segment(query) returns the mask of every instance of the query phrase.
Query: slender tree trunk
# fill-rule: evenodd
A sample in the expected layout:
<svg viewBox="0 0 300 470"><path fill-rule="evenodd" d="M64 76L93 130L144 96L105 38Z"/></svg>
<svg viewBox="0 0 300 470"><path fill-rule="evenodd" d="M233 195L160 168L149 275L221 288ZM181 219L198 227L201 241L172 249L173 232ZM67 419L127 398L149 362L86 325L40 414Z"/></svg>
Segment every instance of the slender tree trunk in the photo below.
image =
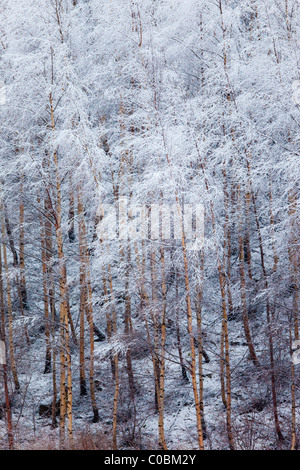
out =
<svg viewBox="0 0 300 470"><path fill-rule="evenodd" d="M5 361L2 365L3 369L4 392L5 396L5 404L6 416L7 430L9 449L12 450L14 449L14 440L12 422L12 416L8 385L7 365ZM3 343L5 348L5 356L7 356L6 351L6 334L5 317L4 294L3 290L2 269L2 262L1 245L0 247L0 308L1 316L0 339Z"/></svg>
<svg viewBox="0 0 300 470"><path fill-rule="evenodd" d="M130 285L130 259L131 255L130 251L130 247L128 245L127 252L127 265L125 277L125 326L124 324L125 335L129 336L132 332L131 306ZM132 402L134 402L135 396L135 383L132 365L131 350L130 346L129 346L126 353L126 358L128 379L130 394Z"/></svg>
<svg viewBox="0 0 300 470"><path fill-rule="evenodd" d="M245 202L246 226L245 230L246 232L244 238L244 249L243 247L244 254L244 258L248 268L248 275L250 282L253 278L252 273L251 259L252 261L251 254L250 233L251 220L250 217L251 197L251 193L249 189L248 187L244 197Z"/></svg>
<svg viewBox="0 0 300 470"><path fill-rule="evenodd" d="M63 447L65 443L65 426L66 418L68 418L68 436L71 446L73 441L72 428L72 389L71 366L71 358L69 346L69 325L67 307L67 276L63 246L62 229L61 218L62 220L61 187L59 173L57 150L53 154L56 182L56 205L54 217L55 217L55 229L60 271L59 287L60 295L60 442ZM52 95L50 92L49 100L50 98L51 123L53 134L55 133L54 112Z"/></svg>
<svg viewBox="0 0 300 470"><path fill-rule="evenodd" d="M198 392L196 373L196 359L194 339L192 324L192 309L190 291L189 275L188 266L188 259L187 254L185 237L184 233L182 212L179 201L178 195L176 192L176 203L179 217L181 232L181 242L183 254L184 266L184 274L186 294L187 314L188 330L190 338L191 358L191 376L194 398L196 413L197 428L198 434L198 439L199 449L204 450L203 436L202 421L200 404ZM167 156L168 163L170 167L169 157Z"/></svg>
<svg viewBox="0 0 300 470"><path fill-rule="evenodd" d="M264 252L261 232L257 209L256 202L253 189L251 176L250 163L247 158L247 167L251 191L251 195L256 225L259 242L261 265L263 275L264 283L265 290L267 294L266 303L267 325L268 333L269 353L270 357L271 381L272 400L273 406L273 411L275 427L278 438L281 443L284 439L281 430L278 414L277 396L276 389L276 380L275 369L274 348L272 332L272 319L270 302L269 297L269 285L265 263L265 257Z"/></svg>
<svg viewBox="0 0 300 470"><path fill-rule="evenodd" d="M159 341L159 329L158 318L157 303L158 303L156 291L157 287L156 261L155 249L151 249L151 278L152 300L152 306L153 312L152 317L154 332L154 369L155 391L155 406L158 413L159 411L159 405L160 383L160 379L159 381L160 373L160 364Z"/></svg>
<svg viewBox="0 0 300 470"><path fill-rule="evenodd" d="M74 193L72 185L72 180L70 175L69 178L69 206L68 223L69 221L68 228L68 234L69 242L72 243L75 241L75 230L74 226L75 208L75 204Z"/></svg>
<svg viewBox="0 0 300 470"><path fill-rule="evenodd" d="M247 301L246 294L246 278L244 262L244 240L243 233L242 214L241 199L242 199L240 186L239 185L237 189L238 193L238 205L239 227L239 263L240 281L241 303L243 318L244 331L246 340L248 346L250 357L255 366L259 366L259 362L256 355L252 339L249 322L248 313Z"/></svg>
<svg viewBox="0 0 300 470"><path fill-rule="evenodd" d="M13 255L13 266L18 270L21 266L19 263L18 257L13 238L10 224L5 203L3 203L4 211L4 216L6 231L9 241L10 248ZM25 314L24 309L23 298L20 279L18 272L16 275L16 282L18 295L19 299L21 314L24 320L25 318ZM24 260L24 235L21 236L22 242L20 239L20 261L22 257L22 270L24 276L24 272L25 274L24 267L25 267ZM24 335L26 339L28 346L30 345L30 339L29 339L27 326L25 320L24 325ZM22 205L21 203L20 210L20 221L24 218L24 212L25 211L21 210ZM23 220L21 227L24 226L24 220ZM22 232L22 228L21 228L20 233Z"/></svg>
<svg viewBox="0 0 300 470"><path fill-rule="evenodd" d="M43 219L41 213L40 215L41 240L42 265L43 283L43 297L44 309L45 327L46 349L46 353L44 373L45 374L51 373L51 342L50 333L51 335L50 328L49 308L48 285L47 272L46 257L46 248L44 228ZM40 206L40 198L38 198L38 203Z"/></svg>
<svg viewBox="0 0 300 470"><path fill-rule="evenodd" d="M51 290L49 290L50 306L51 318L52 326L51 324L52 342L52 392L53 396L52 407L52 429L57 427L56 411L57 397L57 391L56 374L57 376L56 367L56 338L55 327L56 323L55 310L54 287L53 283L53 279L50 279L51 286ZM52 298L51 293L53 296Z"/></svg>
<svg viewBox="0 0 300 470"><path fill-rule="evenodd" d="M16 391L20 391L20 386L19 382L15 358L13 338L13 326L12 309L11 290L10 275L8 267L7 254L5 242L5 229L4 214L4 210L3 203L1 203L2 221L2 226L3 248L3 256L5 272L6 276L7 294L7 302L9 325L9 335L8 333L9 341L9 346L10 360L13 377L15 387Z"/></svg>
<svg viewBox="0 0 300 470"><path fill-rule="evenodd" d="M119 362L118 353L116 352L114 356L115 374L115 388L114 392L113 413L113 437L112 435L113 441L113 450L118 450L117 436L118 414L117 416L118 409L119 387L120 386L119 381ZM117 334L117 318L114 299L113 298L112 315L112 331L114 336L118 335ZM112 278L110 268L109 271L109 282L111 294L113 291Z"/></svg>
<svg viewBox="0 0 300 470"><path fill-rule="evenodd" d="M22 173L21 177L20 192L19 220L20 233L19 238L19 256L20 278L20 286L21 296L23 307L26 311L28 309L27 298L26 278L25 275L25 231L24 227L25 219L24 213L23 186L23 179L24 177Z"/></svg>
<svg viewBox="0 0 300 470"><path fill-rule="evenodd" d="M177 345L180 364L182 375L183 380L187 382L189 381L185 365L183 359L182 349L181 342L181 335L179 317L179 308L178 304L179 300L179 281L178 277L180 273L176 272L175 286L176 296L176 308L175 306L176 314L176 329Z"/></svg>
<svg viewBox="0 0 300 470"><path fill-rule="evenodd" d="M94 328L93 315L92 292L91 282L90 278L89 257L87 244L86 229L84 218L84 211L80 189L78 186L78 213L80 228L80 234L82 254L82 270L84 273L85 289L86 295L85 293L86 301L85 308L90 334L90 373L89 377L90 391L93 413L93 422L99 422L99 413L96 401L95 393L94 372Z"/></svg>
<svg viewBox="0 0 300 470"><path fill-rule="evenodd" d="M204 348L203 344L202 321L202 300L203 294L204 272L204 251L203 249L200 258L201 284L197 284L196 295L196 301L197 323L197 331L198 353L199 382L199 394L201 417L202 422L203 438L207 437L207 431L205 419L204 408L204 391L203 368L203 352Z"/></svg>
<svg viewBox="0 0 300 470"><path fill-rule="evenodd" d="M3 207L5 226L7 235L11 252L12 252L13 258L13 265L18 268L19 262L17 252L16 250L11 228L9 219L7 213L8 215L7 208L5 202L2 203Z"/></svg>
<svg viewBox="0 0 300 470"><path fill-rule="evenodd" d="M80 361L79 365L80 373L80 396L87 396L87 391L85 371L85 348L84 327L85 305L86 303L85 294L84 277L83 272L83 267L81 264L80 269L80 314L79 312L80 318ZM78 243L81 244L80 238ZM81 260L83 256L81 252Z"/></svg>
<svg viewBox="0 0 300 470"><path fill-rule="evenodd" d="M162 304L161 325L160 329L161 329L160 365L159 378L159 425L158 423L159 430L159 445L162 450L167 450L167 446L165 438L164 427L164 410L165 388L165 359L166 337L166 292L165 269L165 257L164 248L161 248L160 253L161 259L162 281Z"/></svg>
<svg viewBox="0 0 300 470"><path fill-rule="evenodd" d="M297 450L298 448L297 432L296 411L296 394L295 371L295 366L292 359L292 343L293 345L292 336L292 323L290 318L289 321L289 339L290 343L291 365L291 406L292 418L291 425L292 423L291 442L291 450Z"/></svg>
<svg viewBox="0 0 300 470"><path fill-rule="evenodd" d="M235 446L232 428L232 423L231 388L231 378L230 355L228 325L228 318L226 302L226 277L224 265L222 266L218 252L218 248L216 243L217 267L221 294L222 316L221 339L221 385L222 399L226 409L226 424L228 440L230 450L234 450ZM209 193L209 187L208 180L205 174L205 169L201 157L197 141L195 141L195 144L199 159L199 163L203 173L206 191ZM216 228L213 204L211 200L210 205L211 218L214 237L216 238ZM226 386L223 373L223 362L225 358L226 382Z"/></svg>

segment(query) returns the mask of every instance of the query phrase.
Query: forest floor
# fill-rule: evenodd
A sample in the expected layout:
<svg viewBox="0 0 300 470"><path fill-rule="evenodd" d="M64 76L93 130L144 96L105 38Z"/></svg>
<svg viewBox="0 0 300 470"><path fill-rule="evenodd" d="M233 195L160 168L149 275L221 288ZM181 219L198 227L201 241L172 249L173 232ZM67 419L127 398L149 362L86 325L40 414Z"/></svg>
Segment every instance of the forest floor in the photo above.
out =
<svg viewBox="0 0 300 470"><path fill-rule="evenodd" d="M18 449L59 449L59 430L51 428L51 417L39 415L39 405L50 405L52 401L52 374L44 374L45 340L42 326L34 323L29 329L31 344L29 348L23 335L16 347L16 357L21 388L20 393L13 393L12 407L15 444ZM232 386L233 426L238 449L278 449L278 444L274 430L270 393L263 364L258 372L247 358L248 351L243 337L233 331L241 331L237 321L232 321L231 326L231 344L233 351L231 356L232 378ZM118 413L118 443L120 449L157 449L158 433L158 416L155 409L152 363L149 352L138 333L131 343L136 391L134 407L129 397L128 382L124 354L120 356L120 389ZM89 396L81 397L79 387L79 352L77 347L72 347L73 389L73 421L75 440L85 442L77 445L87 448L110 448L111 440L113 397L114 386L110 366L110 361L106 359L108 349L107 340L102 343L95 343L95 376L96 394L100 419L98 423L92 423L92 410ZM168 347L166 358L165 411L165 432L168 449L197 449L196 419L191 382L183 379L177 359L177 348ZM203 362L205 420L206 426L205 445L206 449L227 449L225 408L221 400L220 383L220 369L218 349L211 336L206 342L209 363ZM289 439L290 408L289 390L284 383L279 383L278 388L280 421L287 439ZM5 420L1 419L0 446L5 449L7 440ZM169 339L173 336L169 330ZM5 395L1 389L1 396ZM283 443L282 448L288 445ZM86 359L88 365L89 355Z"/></svg>

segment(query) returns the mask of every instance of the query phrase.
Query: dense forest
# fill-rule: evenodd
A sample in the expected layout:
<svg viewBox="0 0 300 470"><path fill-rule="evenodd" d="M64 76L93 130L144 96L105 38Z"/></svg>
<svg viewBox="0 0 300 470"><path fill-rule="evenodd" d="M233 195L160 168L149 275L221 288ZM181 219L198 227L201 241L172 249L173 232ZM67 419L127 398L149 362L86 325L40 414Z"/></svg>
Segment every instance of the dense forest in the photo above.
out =
<svg viewBox="0 0 300 470"><path fill-rule="evenodd" d="M300 94L300 2L291 0L0 0L0 445L1 449L185 449L214 450L297 449L300 436L299 268Z"/></svg>

